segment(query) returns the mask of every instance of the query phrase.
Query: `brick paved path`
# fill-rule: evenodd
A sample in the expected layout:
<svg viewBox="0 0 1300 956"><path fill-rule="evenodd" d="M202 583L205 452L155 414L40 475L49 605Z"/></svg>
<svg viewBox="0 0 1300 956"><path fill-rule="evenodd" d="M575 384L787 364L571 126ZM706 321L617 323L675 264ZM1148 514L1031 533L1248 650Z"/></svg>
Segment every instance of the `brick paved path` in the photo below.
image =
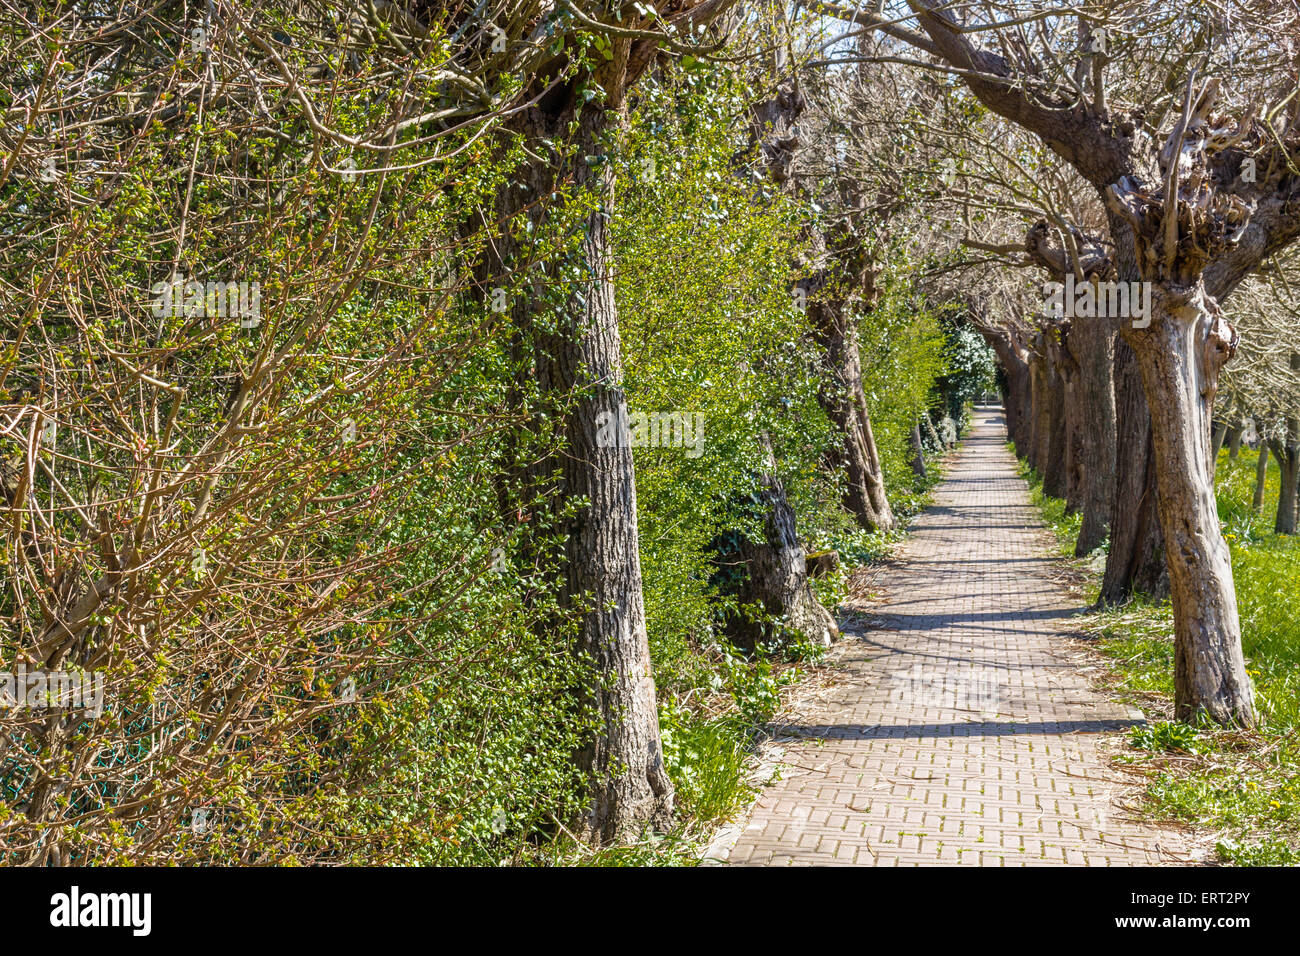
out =
<svg viewBox="0 0 1300 956"><path fill-rule="evenodd" d="M871 610L878 626L847 627L834 659L839 679L790 724L780 727L767 757L780 763L780 779L763 791L747 823L716 842L707 855L740 864L981 865L1053 864L1120 865L1187 862L1178 833L1139 824L1113 800L1133 792L1109 767L1102 747L1115 747L1138 715L1091 688L1079 652L1068 647L1069 617L1078 606L1051 576L1050 542L1007 448L1000 410L980 409L970 438L952 459L933 506L919 518L882 582L887 599Z"/></svg>

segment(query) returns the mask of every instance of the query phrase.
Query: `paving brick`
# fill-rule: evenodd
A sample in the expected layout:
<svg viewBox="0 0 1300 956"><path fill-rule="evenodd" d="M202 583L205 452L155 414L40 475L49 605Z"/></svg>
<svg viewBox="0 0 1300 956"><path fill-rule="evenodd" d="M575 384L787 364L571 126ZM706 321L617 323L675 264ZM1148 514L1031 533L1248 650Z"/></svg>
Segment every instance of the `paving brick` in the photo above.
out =
<svg viewBox="0 0 1300 956"><path fill-rule="evenodd" d="M781 732L782 779L763 790L733 848L718 854L739 865L1148 865L1187 862L1178 835L1131 820L1115 801L1134 789L1110 769L1106 755L1133 722L1127 709L1093 688L1067 652L1071 616L1080 609L1056 578L1052 543L1007 450L999 412L978 410L972 435L952 458L931 508L918 518L879 585L884 599L868 608L872 626L848 624L832 659L843 679Z"/></svg>

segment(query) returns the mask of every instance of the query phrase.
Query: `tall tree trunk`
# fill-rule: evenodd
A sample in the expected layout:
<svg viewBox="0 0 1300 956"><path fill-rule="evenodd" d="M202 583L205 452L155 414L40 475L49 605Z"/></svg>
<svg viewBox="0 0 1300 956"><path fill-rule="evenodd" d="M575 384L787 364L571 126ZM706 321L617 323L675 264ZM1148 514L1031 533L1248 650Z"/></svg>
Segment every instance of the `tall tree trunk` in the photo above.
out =
<svg viewBox="0 0 1300 956"><path fill-rule="evenodd" d="M584 298L570 304L555 367L554 387L563 394L581 387L580 398L569 419L564 472L571 494L590 503L576 515L568 539L567 597L586 603L580 642L602 679L591 688L602 724L584 758L592 783L590 836L605 844L634 834L647 823L666 828L671 822L674 792L663 763L655 688L648 647L639 556L635 478L630 441L613 448L598 448L596 423L625 411L620 340L614 295L612 249L608 223L615 195L611 164L590 167L584 158L601 154L609 112L585 108L579 118L576 183L593 189L601 202L587 218L583 251L592 286Z"/></svg>
<svg viewBox="0 0 1300 956"><path fill-rule="evenodd" d="M1197 279L1191 288L1160 284L1153 286L1151 327L1123 331L1136 354L1150 406L1159 494L1157 502L1166 539L1175 627L1175 715L1189 722L1204 714L1220 723L1254 725L1253 688L1245 669L1229 551L1220 531L1211 466L1211 418L1218 373L1235 348L1235 335Z"/></svg>
<svg viewBox="0 0 1300 956"><path fill-rule="evenodd" d="M1018 412L1017 417L1018 422L1015 439L1020 457L1025 457L1031 444L1032 412L1032 391L1029 373L1028 365L1022 361L1019 374L1021 385L1017 399Z"/></svg>
<svg viewBox="0 0 1300 956"><path fill-rule="evenodd" d="M1150 413L1137 358L1123 335L1114 337L1113 378L1117 421L1116 445L1115 492L1112 506L1110 547L1098 603L1103 606L1124 604L1137 592L1159 601L1169 595L1170 584L1165 554L1163 530L1160 523ZM1115 264L1119 282L1132 282L1141 280L1132 228L1109 208L1108 219L1115 244Z"/></svg>
<svg viewBox="0 0 1300 956"><path fill-rule="evenodd" d="M1067 437L1065 377L1059 363L1054 361L1050 350L1045 361L1044 383L1046 391L1045 412L1039 437L1040 471L1043 478L1043 493L1061 500L1066 497L1066 445Z"/></svg>
<svg viewBox="0 0 1300 956"><path fill-rule="evenodd" d="M915 477L919 479L925 479L927 475L926 463L920 429L920 424L919 420L913 423L910 433L911 457L910 463Z"/></svg>
<svg viewBox="0 0 1300 956"><path fill-rule="evenodd" d="M541 416L532 419L538 429L555 426L560 446L559 456L519 466L517 477L529 488L544 490L558 471L565 500L586 499L587 505L563 520L558 601L579 617L576 651L594 666L596 680L584 690L599 721L593 737L576 756L589 779L589 814L578 825L583 838L598 845L639 837L645 826L670 827L674 794L663 761L644 610L638 543L634 467L629 435L608 441L609 424L627 421L608 220L613 201L613 174L609 163L587 163L607 150L606 140L621 111L612 93L609 109L582 103L570 94L548 110L538 104L516 115L514 122L540 157L550 154L544 140L561 140L573 130L574 155L563 168L539 158L518 172L499 200L496 219L506 229L521 210L539 223L548 211L536 198L550 194L561 178L586 191L595 204L585 221L580 255L587 282L555 315L538 313L544 297L519 294L510 307L516 360L532 364L516 394L525 394L531 382L538 386ZM489 245L480 271L491 277L486 285L509 286L513 271L528 269L529 251L508 233ZM536 516L535 528L557 520L550 511ZM534 281L544 283L555 280L548 271Z"/></svg>
<svg viewBox="0 0 1300 956"><path fill-rule="evenodd" d="M837 300L810 301L815 289L809 289L808 318L823 353L827 377L819 391L819 398L828 416L837 427L841 444L831 452L834 462L843 469L846 481L844 505L862 528L872 531L893 529L895 522L886 493L883 473L866 403L857 337L849 310L844 302Z"/></svg>
<svg viewBox="0 0 1300 956"><path fill-rule="evenodd" d="M1025 428L1026 438L1023 448L1019 449L1022 459L1032 468L1037 469L1040 408L1045 390L1042 384L1041 358L1030 348L1026 358L1028 373L1029 396L1028 407L1029 413Z"/></svg>
<svg viewBox="0 0 1300 956"><path fill-rule="evenodd" d="M1081 466L1083 454L1083 423L1080 416L1081 406L1079 368L1074 351L1074 331L1071 323L1062 323L1058 328L1057 337L1050 341L1052 359L1061 383L1061 440L1062 494L1068 515L1077 513L1082 505L1083 485Z"/></svg>
<svg viewBox="0 0 1300 956"><path fill-rule="evenodd" d="M1062 433L1062 444L1063 496L1067 514L1077 514L1081 506L1083 486L1081 467L1083 435L1079 413L1080 407L1078 372L1077 366L1067 348L1061 347L1054 350L1057 367L1061 370L1062 390L1062 416L1060 426ZM1067 342L1070 333L1066 332Z"/></svg>
<svg viewBox="0 0 1300 956"><path fill-rule="evenodd" d="M1099 601L1104 606L1124 604L1137 592L1157 600L1168 596L1169 586L1162 528L1159 520L1150 415L1136 359L1127 342L1120 338L1116 340L1116 385L1117 421L1116 483L1112 517L1111 540Z"/></svg>
<svg viewBox="0 0 1300 956"><path fill-rule="evenodd" d="M1273 442L1272 449L1280 470L1280 490L1274 530L1276 534L1295 535L1297 528L1296 521L1298 497L1297 488L1300 477L1300 420L1290 416L1287 420L1287 436L1284 442Z"/></svg>
<svg viewBox="0 0 1300 956"><path fill-rule="evenodd" d="M1070 334L1070 345L1078 363L1078 416L1087 438L1082 442L1081 476L1083 485L1081 507L1082 521L1075 549L1076 556L1085 556L1101 546L1109 535L1115 494L1117 425L1115 396L1113 382L1114 330L1106 323L1098 321L1075 322Z"/></svg>
<svg viewBox="0 0 1300 956"><path fill-rule="evenodd" d="M1261 512L1263 507L1268 469L1269 447L1268 442L1260 441L1259 446L1254 493L1252 501L1252 511L1257 514Z"/></svg>

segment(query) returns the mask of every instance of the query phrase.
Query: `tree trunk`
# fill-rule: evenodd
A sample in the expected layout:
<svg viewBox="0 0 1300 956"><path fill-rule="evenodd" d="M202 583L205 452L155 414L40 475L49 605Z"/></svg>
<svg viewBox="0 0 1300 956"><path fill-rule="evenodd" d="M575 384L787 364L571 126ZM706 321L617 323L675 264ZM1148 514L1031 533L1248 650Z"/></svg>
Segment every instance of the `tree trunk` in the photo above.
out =
<svg viewBox="0 0 1300 956"><path fill-rule="evenodd" d="M646 629L639 556L634 468L630 442L600 449L596 440L598 422L625 412L620 345L612 277L614 271L608 223L614 192L613 173L607 162L594 169L578 158L576 184L593 187L602 202L587 218L583 251L591 288L583 299L570 303L552 385L562 394L583 389L569 421L564 471L570 494L590 503L574 517L568 538L567 598L586 603L580 645L594 662L601 681L591 688L601 719L601 728L583 758L592 780L590 836L604 844L635 835L647 823L664 828L671 824L674 792L663 763L655 693ZM608 113L587 109L579 118L578 157L600 154Z"/></svg>
<svg viewBox="0 0 1300 956"><path fill-rule="evenodd" d="M1061 381L1061 416L1060 427L1062 434L1062 497L1065 501L1066 514L1077 514L1082 503L1082 490L1083 486L1081 468L1083 436L1079 414L1078 367L1069 348L1069 341L1073 334L1068 328L1061 328L1062 343L1053 345L1053 359Z"/></svg>
<svg viewBox="0 0 1300 956"><path fill-rule="evenodd" d="M1066 446L1067 436L1065 378L1059 364L1053 361L1049 353L1045 365L1044 381L1046 392L1045 411L1040 439L1040 469L1043 479L1043 493L1051 497L1061 499L1066 497Z"/></svg>
<svg viewBox="0 0 1300 956"><path fill-rule="evenodd" d="M776 618L784 627L828 646L839 634L834 618L816 599L808 579L806 554L797 533L795 517L776 469L776 463L770 443L765 434L761 440L768 470L761 478L761 502L765 516L763 541L754 541L742 536L738 550L746 572L738 595L740 605L760 605L765 617ZM765 621L743 613L728 622L728 636L737 646L752 649L760 642L775 639L786 644L785 635L772 634Z"/></svg>
<svg viewBox="0 0 1300 956"><path fill-rule="evenodd" d="M1127 329L1123 333L1136 353L1150 406L1158 486L1158 508L1165 533L1175 626L1175 716L1190 722L1205 714L1220 724L1254 725L1253 688L1245 669L1229 551L1220 531L1211 466L1211 418L1218 373L1236 346L1231 327L1221 318L1199 281L1190 289L1154 284L1151 323L1146 330Z"/></svg>
<svg viewBox="0 0 1300 956"><path fill-rule="evenodd" d="M926 479L927 473L924 451L920 430L919 420L913 424L910 432L911 456L911 465L914 475L918 479Z"/></svg>
<svg viewBox="0 0 1300 956"><path fill-rule="evenodd" d="M1029 376L1028 364L1021 362L1020 369L1016 376L1020 379L1020 386L1017 398L1017 428L1014 438L1021 458L1026 457L1031 441L1030 437L1032 418L1032 391Z"/></svg>
<svg viewBox="0 0 1300 956"><path fill-rule="evenodd" d="M1082 521L1075 549L1076 556L1085 556L1101 546L1109 534L1115 494L1117 425L1115 396L1113 382L1114 331L1105 323L1097 321L1075 322L1070 333L1070 343L1078 365L1078 416L1084 436L1080 466L1082 485L1081 505Z"/></svg>
<svg viewBox="0 0 1300 956"><path fill-rule="evenodd" d="M1036 471L1041 472L1043 461L1043 449L1048 426L1047 419L1049 404L1045 358L1032 348L1027 356L1030 373L1030 405L1031 413L1024 459Z"/></svg>
<svg viewBox="0 0 1300 956"><path fill-rule="evenodd" d="M1079 513L1083 506L1084 480L1082 463L1084 454L1084 436L1077 405L1073 390L1067 390L1066 413L1066 489L1065 494L1066 512L1071 515Z"/></svg>
<svg viewBox="0 0 1300 956"><path fill-rule="evenodd" d="M1007 436L1008 440L1014 444L1017 456L1022 459L1026 458L1028 441L1027 437L1029 422L1032 414L1030 396L1029 370L1022 362L1018 367L1013 369L1004 364L1003 403Z"/></svg>
<svg viewBox="0 0 1300 956"><path fill-rule="evenodd" d="M1268 469L1269 447L1268 442L1260 441L1259 446L1256 477L1252 505L1252 511L1257 514L1261 512L1263 507Z"/></svg>
<svg viewBox="0 0 1300 956"><path fill-rule="evenodd" d="M1018 342L1013 331L997 328L977 327L997 356L1002 370L1003 402L1008 438L1016 445L1016 454L1022 459L1028 460L1033 411L1031 372L1028 353Z"/></svg>
<svg viewBox="0 0 1300 956"><path fill-rule="evenodd" d="M1227 442L1229 450L1229 457L1234 460L1238 458L1242 445L1244 432L1244 428L1239 424L1229 428L1227 436Z"/></svg>
<svg viewBox="0 0 1300 956"><path fill-rule="evenodd" d="M1006 433L1007 440L1013 443L1016 424L1014 423L1015 414L1012 407L1017 403L1013 397L1004 372L999 364L998 387L998 395L1003 411L1004 426Z"/></svg>
<svg viewBox="0 0 1300 956"><path fill-rule="evenodd" d="M1296 533L1297 496L1297 485L1300 480L1300 420L1291 416L1287 421L1287 437L1285 442L1273 442L1272 449L1280 469L1280 490L1274 530L1276 534L1291 535Z"/></svg>
<svg viewBox="0 0 1300 956"><path fill-rule="evenodd" d="M893 529L895 522L886 493L883 473L866 403L857 338L850 313L842 301L808 301L808 316L815 336L824 353L824 364L828 377L819 390L819 398L828 416L837 427L841 442L831 455L833 462L844 471L846 482L843 504L863 529L871 531Z"/></svg>
<svg viewBox="0 0 1300 956"><path fill-rule="evenodd" d="M1099 602L1101 606L1120 605L1139 592L1157 601L1169 596L1169 578L1157 502L1158 498L1150 413L1136 356L1123 336L1114 336L1113 382L1117 420L1115 488L1111 518L1111 542ZM1114 245L1115 269L1120 282L1141 281L1134 234L1130 225L1109 206L1106 214Z"/></svg>
<svg viewBox="0 0 1300 956"><path fill-rule="evenodd" d="M596 680L584 690L599 722L594 736L576 756L589 778L589 814L578 826L582 838L599 845L640 837L645 826L670 827L674 793L663 762L645 619L639 558L635 482L630 435L608 440L608 422L626 422L620 343L612 277L614 272L608 222L614 187L611 165L585 161L605 153L607 135L620 112L583 104L571 96L548 112L537 105L515 116L516 128L530 139L537 156L549 155L543 139L562 139L572 129L576 147L565 169L539 159L520 171L499 199L497 222L508 225L521 210L540 223L548 209L535 198L549 194L558 179L587 190L596 205L587 216L580 250L581 274L591 278L557 315L534 313L541 296L518 295L508 311L514 327L514 357L531 366L518 388L520 396L535 382L542 408L532 422L539 431L554 425L560 446L559 456L515 467L525 487L544 491L558 469L564 500L585 499L588 504L561 524L559 603L580 617L575 650L594 667ZM488 247L481 270L505 287L514 271L527 269L527 253L508 232ZM539 531L558 514L545 506L531 526ZM535 280L541 284L555 279L548 271Z"/></svg>

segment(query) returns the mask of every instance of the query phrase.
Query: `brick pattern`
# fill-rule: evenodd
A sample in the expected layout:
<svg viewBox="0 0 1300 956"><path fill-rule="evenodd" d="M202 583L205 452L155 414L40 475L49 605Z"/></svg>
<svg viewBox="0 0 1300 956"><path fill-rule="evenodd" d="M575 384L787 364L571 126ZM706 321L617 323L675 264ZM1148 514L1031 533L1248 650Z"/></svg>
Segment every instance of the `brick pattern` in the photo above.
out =
<svg viewBox="0 0 1300 956"><path fill-rule="evenodd" d="M778 780L763 790L746 825L711 847L708 857L742 865L841 864L874 865L1147 865L1186 862L1179 834L1137 821L1114 801L1133 792L1108 765L1106 752L1141 717L1093 689L1068 641L1070 617L1079 608L1053 576L1050 540L1006 447L1000 411L979 409L972 434L951 460L932 507L919 517L882 581L885 595L868 626L848 625L833 658L838 679L806 710L779 727L765 757L780 763Z"/></svg>

